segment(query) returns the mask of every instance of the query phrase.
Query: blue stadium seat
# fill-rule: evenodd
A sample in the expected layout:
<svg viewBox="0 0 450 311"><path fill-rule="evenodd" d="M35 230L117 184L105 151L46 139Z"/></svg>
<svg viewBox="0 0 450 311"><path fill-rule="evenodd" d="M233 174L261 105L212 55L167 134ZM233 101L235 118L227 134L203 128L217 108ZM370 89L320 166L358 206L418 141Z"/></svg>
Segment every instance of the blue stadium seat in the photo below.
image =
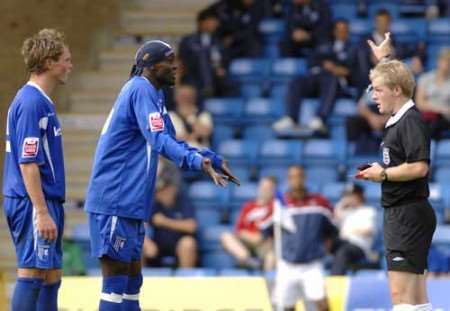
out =
<svg viewBox="0 0 450 311"><path fill-rule="evenodd" d="M442 140L438 142L436 149L435 165L438 166L450 166L450 139L445 139L447 140Z"/></svg>
<svg viewBox="0 0 450 311"><path fill-rule="evenodd" d="M213 226L221 224L220 223L222 214L220 210L211 206L209 209L208 207L202 208L197 208L195 213L196 213L195 217L197 221L199 227Z"/></svg>
<svg viewBox="0 0 450 311"><path fill-rule="evenodd" d="M229 276L233 277L240 276L250 276L250 274L248 270L242 269L221 269L218 274L221 276Z"/></svg>
<svg viewBox="0 0 450 311"><path fill-rule="evenodd" d="M336 182L338 181L338 175L337 168L335 167L317 166L314 166L310 167L306 167L306 180L311 183L314 183L320 185L324 185L325 183Z"/></svg>
<svg viewBox="0 0 450 311"><path fill-rule="evenodd" d="M233 209L239 208L243 205L242 204L250 200L252 200L256 197L258 185L256 182L249 182L245 183L241 183L241 186L232 188L230 198L230 207Z"/></svg>
<svg viewBox="0 0 450 311"><path fill-rule="evenodd" d="M215 208L218 209L223 207L227 199L227 192L214 185L211 181L198 181L192 183L189 187L188 194L191 201L193 205L197 208L206 208L211 209Z"/></svg>
<svg viewBox="0 0 450 311"><path fill-rule="evenodd" d="M281 166L278 165L274 166L263 166L260 171L259 173L259 177L266 177L271 176L276 178L279 183L281 183L287 179L287 174L288 166Z"/></svg>
<svg viewBox="0 0 450 311"><path fill-rule="evenodd" d="M333 114L344 117L353 116L357 114L357 104L355 100L347 98L340 98L336 100L335 107L334 106Z"/></svg>
<svg viewBox="0 0 450 311"><path fill-rule="evenodd" d="M427 70L434 70L437 64L437 60L440 52L442 48L450 48L450 43L446 44L438 43L434 43L436 44L428 44L427 47L427 62L426 66Z"/></svg>
<svg viewBox="0 0 450 311"><path fill-rule="evenodd" d="M285 25L285 21L281 19L265 19L260 22L259 27L260 32L263 36L264 46L263 50L264 56L273 59L279 58L279 51L278 44L284 34Z"/></svg>
<svg viewBox="0 0 450 311"><path fill-rule="evenodd" d="M315 165L316 166L321 165L336 166L338 163L336 148L332 140L326 139L312 139L307 141L304 145L303 150L303 155L305 166Z"/></svg>
<svg viewBox="0 0 450 311"><path fill-rule="evenodd" d="M167 277L172 276L172 269L168 268L144 268L146 267L142 268L142 273L144 277Z"/></svg>
<svg viewBox="0 0 450 311"><path fill-rule="evenodd" d="M355 19L351 20L349 25L350 27L350 36L351 40L355 43L359 42L362 37L367 34L371 31L371 27L369 22L367 19L363 19L357 18L359 19Z"/></svg>
<svg viewBox="0 0 450 311"><path fill-rule="evenodd" d="M364 193L366 200L367 201L369 205L375 206L379 206L380 205L381 197L381 186L379 183L367 182L362 182L361 185L364 189Z"/></svg>
<svg viewBox="0 0 450 311"><path fill-rule="evenodd" d="M232 123L240 120L243 113L244 107L244 102L242 98L212 98L205 100L204 106L206 111L209 111L213 116L215 121L219 123Z"/></svg>
<svg viewBox="0 0 450 311"><path fill-rule="evenodd" d="M219 250L217 251L212 251L206 252L201 255L201 260L202 266L209 268L218 269L229 269L234 268L236 263L234 259L228 254L224 251L223 250Z"/></svg>
<svg viewBox="0 0 450 311"><path fill-rule="evenodd" d="M179 277L207 277L216 276L217 273L216 273L215 269L207 268L179 268L174 271L174 276Z"/></svg>
<svg viewBox="0 0 450 311"><path fill-rule="evenodd" d="M244 129L243 135L243 139L246 140L253 140L261 142L265 140L271 139L275 138L275 134L272 129L272 128L268 126L256 125L254 126L249 126Z"/></svg>
<svg viewBox="0 0 450 311"><path fill-rule="evenodd" d="M334 19L344 19L351 20L356 18L357 12L357 8L356 4L352 3L331 3L330 6L332 12L333 18Z"/></svg>
<svg viewBox="0 0 450 311"><path fill-rule="evenodd" d="M300 124L304 125L308 125L313 118L317 115L317 110L319 106L319 99L317 98L307 98L303 100L299 114L298 119Z"/></svg>
<svg viewBox="0 0 450 311"><path fill-rule="evenodd" d="M384 9L388 10L393 20L394 20L398 19L400 10L398 4L390 2L384 2L382 3L370 3L368 9L369 19L373 20L376 14L380 9Z"/></svg>
<svg viewBox="0 0 450 311"><path fill-rule="evenodd" d="M253 164L258 152L258 148L257 141L249 140L237 140L227 140L220 143L218 149L218 153L223 156L233 164L242 165L249 165Z"/></svg>
<svg viewBox="0 0 450 311"><path fill-rule="evenodd" d="M234 134L234 130L232 126L222 125L219 124L214 126L214 129L212 135L212 144L213 150L217 149L220 142L227 140L233 139Z"/></svg>
<svg viewBox="0 0 450 311"><path fill-rule="evenodd" d="M258 159L260 167L264 167L266 165L288 165L302 162L301 161L302 151L302 143L298 141L292 141L280 140L277 139L265 141L261 147L260 153Z"/></svg>
<svg viewBox="0 0 450 311"><path fill-rule="evenodd" d="M409 43L415 43L420 40L425 40L427 33L427 24L425 19L421 18L409 18L407 19L398 19L393 21L391 25L391 31L396 41L400 42Z"/></svg>
<svg viewBox="0 0 450 311"><path fill-rule="evenodd" d="M250 81L245 81L241 83L240 88L240 94L241 94L243 98L248 99L256 97L260 97L262 94L262 83L259 81L252 82Z"/></svg>
<svg viewBox="0 0 450 311"><path fill-rule="evenodd" d="M270 59L258 59L242 58L233 60L230 66L229 71L232 78L242 82L247 81L262 81L269 74L270 66Z"/></svg>
<svg viewBox="0 0 450 311"><path fill-rule="evenodd" d="M302 58L281 58L276 60L272 63L271 74L271 80L275 82L284 81L289 81L293 78L299 75L307 73L307 67L306 60Z"/></svg>
<svg viewBox="0 0 450 311"><path fill-rule="evenodd" d="M280 110L277 106L277 103L273 101L269 98L253 98L246 102L245 107L245 120L246 124L257 124L261 125L263 122L268 123L272 123L276 118L280 116Z"/></svg>
<svg viewBox="0 0 450 311"><path fill-rule="evenodd" d="M247 166L233 166L232 171L233 169L233 174L242 182L246 182L250 181L251 178L252 180L253 171Z"/></svg>
<svg viewBox="0 0 450 311"><path fill-rule="evenodd" d="M198 240L200 245L200 249L203 251L221 250L222 248L220 244L220 239L223 232L229 231L233 231L233 227L226 225L218 225L216 226L212 226L201 228L198 233Z"/></svg>
<svg viewBox="0 0 450 311"><path fill-rule="evenodd" d="M428 33L428 38L427 38L430 43L435 43L450 44L450 19L446 18L438 18L440 19L435 19L429 22Z"/></svg>
<svg viewBox="0 0 450 311"><path fill-rule="evenodd" d="M414 3L401 3L399 7L399 11L400 15L421 15L425 12L426 8L426 4L424 3L412 2Z"/></svg>
<svg viewBox="0 0 450 311"><path fill-rule="evenodd" d="M450 165L449 167L445 167L438 167L435 169L434 176L434 180L438 183L443 184L445 183L450 184Z"/></svg>
<svg viewBox="0 0 450 311"><path fill-rule="evenodd" d="M329 200L334 204L340 199L343 192L345 188L346 183L340 182L330 182L332 183L327 183L323 186L322 190L322 194Z"/></svg>

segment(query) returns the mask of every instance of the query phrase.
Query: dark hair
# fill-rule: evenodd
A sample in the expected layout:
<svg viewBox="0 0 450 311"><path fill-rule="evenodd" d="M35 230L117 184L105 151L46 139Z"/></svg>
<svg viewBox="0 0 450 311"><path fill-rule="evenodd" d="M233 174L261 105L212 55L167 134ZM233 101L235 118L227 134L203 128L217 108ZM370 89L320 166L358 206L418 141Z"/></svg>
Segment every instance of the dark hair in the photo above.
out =
<svg viewBox="0 0 450 311"><path fill-rule="evenodd" d="M336 19L335 19L333 24L333 28L335 28L338 23L343 23L349 25L349 21L347 19L343 18L338 18Z"/></svg>
<svg viewBox="0 0 450 311"><path fill-rule="evenodd" d="M390 14L389 10L385 9L386 8L382 8L380 9L376 12L376 16L383 16L381 15L388 16L390 18L391 18L391 14Z"/></svg>
<svg viewBox="0 0 450 311"><path fill-rule="evenodd" d="M213 18L218 19L218 15L214 10L210 9L205 9L201 11L200 11L197 16L197 23L201 22L210 18Z"/></svg>

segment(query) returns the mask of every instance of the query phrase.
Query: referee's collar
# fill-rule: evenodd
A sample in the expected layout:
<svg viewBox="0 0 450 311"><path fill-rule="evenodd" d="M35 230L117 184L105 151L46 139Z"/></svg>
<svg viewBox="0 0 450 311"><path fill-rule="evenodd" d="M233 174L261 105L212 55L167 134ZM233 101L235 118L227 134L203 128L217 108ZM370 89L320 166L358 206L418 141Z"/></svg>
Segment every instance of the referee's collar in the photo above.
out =
<svg viewBox="0 0 450 311"><path fill-rule="evenodd" d="M414 102L411 99L405 103L396 114L390 117L387 122L385 126L385 128L387 128L393 125L398 122L407 111L411 108L415 106Z"/></svg>

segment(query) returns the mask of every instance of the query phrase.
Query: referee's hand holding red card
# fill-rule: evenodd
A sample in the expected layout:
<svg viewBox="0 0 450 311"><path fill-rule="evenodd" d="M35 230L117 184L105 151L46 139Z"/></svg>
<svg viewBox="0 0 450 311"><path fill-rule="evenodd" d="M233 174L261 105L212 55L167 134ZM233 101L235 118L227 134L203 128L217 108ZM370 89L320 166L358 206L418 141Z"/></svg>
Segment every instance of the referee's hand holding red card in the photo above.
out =
<svg viewBox="0 0 450 311"><path fill-rule="evenodd" d="M364 170L360 171L359 171L355 178L360 179L369 180L375 182L382 182L383 178L382 177L383 167L378 163L374 163L369 167Z"/></svg>

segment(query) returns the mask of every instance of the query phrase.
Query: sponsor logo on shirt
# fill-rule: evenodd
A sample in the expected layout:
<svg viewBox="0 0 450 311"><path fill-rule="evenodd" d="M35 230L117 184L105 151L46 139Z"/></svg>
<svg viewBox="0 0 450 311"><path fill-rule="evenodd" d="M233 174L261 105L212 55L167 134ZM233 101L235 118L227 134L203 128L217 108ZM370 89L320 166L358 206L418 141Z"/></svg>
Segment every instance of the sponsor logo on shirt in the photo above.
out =
<svg viewBox="0 0 450 311"><path fill-rule="evenodd" d="M39 138L35 137L27 137L24 139L22 153L22 157L26 158L35 157L37 156L38 152L39 142Z"/></svg>
<svg viewBox="0 0 450 311"><path fill-rule="evenodd" d="M389 148L385 147L383 147L383 162L385 165L389 165L390 163L390 159Z"/></svg>
<svg viewBox="0 0 450 311"><path fill-rule="evenodd" d="M37 253L39 260L45 261L48 260L49 254L49 245L39 245L38 248L38 255Z"/></svg>
<svg viewBox="0 0 450 311"><path fill-rule="evenodd" d="M124 247L126 239L121 237L117 236L113 245L113 247L116 251L117 252L118 252Z"/></svg>
<svg viewBox="0 0 450 311"><path fill-rule="evenodd" d="M54 133L55 138L56 136L60 136L62 135L62 131L61 128L56 128L55 126L53 127Z"/></svg>
<svg viewBox="0 0 450 311"><path fill-rule="evenodd" d="M156 132L163 131L164 129L164 120L160 113L158 112L153 112L155 113L150 113L148 119L149 117L149 123L150 129L152 132Z"/></svg>

